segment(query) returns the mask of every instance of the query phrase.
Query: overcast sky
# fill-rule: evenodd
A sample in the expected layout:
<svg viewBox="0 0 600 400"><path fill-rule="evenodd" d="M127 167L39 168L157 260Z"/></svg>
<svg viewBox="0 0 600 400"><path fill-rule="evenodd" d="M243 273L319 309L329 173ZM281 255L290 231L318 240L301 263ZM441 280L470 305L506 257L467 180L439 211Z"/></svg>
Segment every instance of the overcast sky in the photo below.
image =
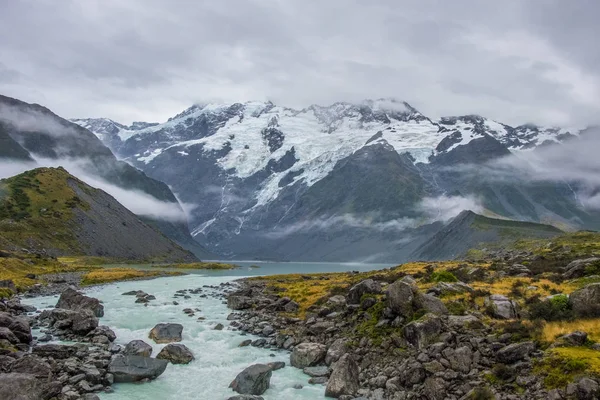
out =
<svg viewBox="0 0 600 400"><path fill-rule="evenodd" d="M126 124L134 120L163 121L196 102L264 100L295 107L392 96L407 101L430 117L478 113L511 124L530 122L576 126L600 122L600 23L600 1L594 0L472 0L405 1L323 0L0 0L0 93L47 106L64 117L109 117Z"/></svg>

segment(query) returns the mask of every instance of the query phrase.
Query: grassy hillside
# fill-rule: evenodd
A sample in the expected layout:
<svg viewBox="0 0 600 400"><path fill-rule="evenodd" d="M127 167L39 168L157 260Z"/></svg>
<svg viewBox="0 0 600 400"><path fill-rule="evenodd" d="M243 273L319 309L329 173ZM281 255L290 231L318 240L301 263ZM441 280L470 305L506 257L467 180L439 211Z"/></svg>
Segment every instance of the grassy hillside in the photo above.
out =
<svg viewBox="0 0 600 400"><path fill-rule="evenodd" d="M464 256L467 251L483 243L492 243L496 247L500 247L522 239L552 238L563 233L560 229L550 225L501 219L488 218L469 211L464 211L413 253L413 259L428 260L437 260L450 259Z"/></svg>
<svg viewBox="0 0 600 400"><path fill-rule="evenodd" d="M69 255L110 257L120 259L159 262L189 262L196 261L195 257L156 230L143 222L109 195L101 190L93 188L71 175L64 168L38 168L0 181L0 245L5 248L14 249L27 248L39 253L55 256Z"/></svg>

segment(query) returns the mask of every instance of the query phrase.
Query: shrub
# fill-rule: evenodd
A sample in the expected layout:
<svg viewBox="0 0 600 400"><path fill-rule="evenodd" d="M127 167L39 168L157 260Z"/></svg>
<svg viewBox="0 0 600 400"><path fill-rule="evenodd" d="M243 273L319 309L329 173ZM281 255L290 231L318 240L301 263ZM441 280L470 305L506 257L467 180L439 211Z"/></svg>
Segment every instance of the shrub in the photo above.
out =
<svg viewBox="0 0 600 400"><path fill-rule="evenodd" d="M449 283L456 282L458 281L457 277L452 273L448 271L442 270L440 271L434 271L431 275L430 281L438 283L441 282L445 282Z"/></svg>
<svg viewBox="0 0 600 400"><path fill-rule="evenodd" d="M515 377L516 373L516 371L512 368L511 367L504 364L495 364L492 370L493 375L500 381L506 382L510 381Z"/></svg>
<svg viewBox="0 0 600 400"><path fill-rule="evenodd" d="M556 295L549 300L533 303L530 307L531 319L543 319L549 321L553 321L569 319L573 318L573 314L566 295Z"/></svg>

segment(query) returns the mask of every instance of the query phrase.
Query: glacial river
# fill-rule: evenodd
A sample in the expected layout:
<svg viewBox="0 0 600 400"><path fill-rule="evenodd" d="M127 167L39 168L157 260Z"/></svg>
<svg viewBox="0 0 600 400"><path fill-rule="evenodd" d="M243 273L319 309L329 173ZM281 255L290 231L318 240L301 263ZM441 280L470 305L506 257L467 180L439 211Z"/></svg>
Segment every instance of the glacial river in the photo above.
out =
<svg viewBox="0 0 600 400"><path fill-rule="evenodd" d="M190 275L117 283L85 290L88 294L103 301L106 315L100 319L100 324L109 326L117 335L116 343L123 345L134 339L142 339L153 346L153 357L165 346L148 339L148 333L155 324L163 322L175 322L184 325L182 343L191 349L196 359L187 365L169 365L164 374L152 382L141 384L113 384L114 393L98 395L104 400L210 400L225 399L236 394L228 386L238 373L251 364L285 361L287 367L273 372L271 386L263 396L267 400L324 399L324 386L307 384L309 377L297 369L289 366L289 352L238 346L242 340L258 338L250 335L244 337L238 332L228 329L227 315L231 312L222 301L210 296L203 298L193 294L187 301L184 297L173 298L178 289L192 289L208 285L216 285L245 276L284 273L336 272L358 270L362 271L385 268L389 265L375 265L319 263L238 263L243 268L229 271L187 271ZM146 307L142 304L136 304L134 296L122 296L123 291L142 290L157 297ZM58 296L24 299L24 303L33 305L41 309L56 304ZM201 309L192 318L182 312L184 308ZM226 328L219 332L212 327L221 322ZM259 269L250 269L249 265L260 265ZM199 316L206 317L202 322L197 320ZM301 389L293 388L298 384L303 385ZM179 304L173 305L175 299Z"/></svg>

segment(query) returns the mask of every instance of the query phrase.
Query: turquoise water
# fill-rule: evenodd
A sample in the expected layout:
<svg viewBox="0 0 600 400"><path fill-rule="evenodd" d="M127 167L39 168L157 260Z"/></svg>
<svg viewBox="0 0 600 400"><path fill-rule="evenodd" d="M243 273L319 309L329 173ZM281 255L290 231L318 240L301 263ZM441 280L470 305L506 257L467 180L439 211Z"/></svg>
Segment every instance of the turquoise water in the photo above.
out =
<svg viewBox="0 0 600 400"><path fill-rule="evenodd" d="M240 269L224 271L188 271L189 275L119 283L107 285L86 290L88 294L103 301L105 306L105 315L99 323L110 326L117 335L116 343L124 345L133 339L141 339L152 345L154 357L164 345L155 344L146 337L155 324L162 322L176 322L184 326L182 343L191 349L197 359L187 365L169 365L165 373L153 382L142 384L117 384L113 386L114 394L99 394L103 400L193 400L225 399L236 394L228 386L238 373L249 365L277 361L289 362L289 352L249 347L239 348L238 344L245 339L255 339L252 335L244 336L228 329L227 315L231 312L222 301L212 297L202 298L192 294L190 299L172 298L175 291L181 289L191 289L208 285L216 285L245 276L290 273L333 272L359 270L363 271L388 267L383 265L371 265L320 263L261 263L255 262L239 263ZM272 373L271 386L263 396L267 400L320 399L324 397L324 387L320 385L308 385L309 377L296 368L287 367ZM147 307L135 303L134 296L122 296L121 293L131 290L143 290L157 297ZM56 304L57 296L23 300L41 309ZM181 311L185 308L201 309L194 317L188 317ZM219 322L227 327L221 332L211 329ZM259 269L249 269L249 265L260 265ZM304 385L302 389L293 389L296 384ZM206 317L204 321L197 321L198 316ZM179 305L172 305L174 299Z"/></svg>

